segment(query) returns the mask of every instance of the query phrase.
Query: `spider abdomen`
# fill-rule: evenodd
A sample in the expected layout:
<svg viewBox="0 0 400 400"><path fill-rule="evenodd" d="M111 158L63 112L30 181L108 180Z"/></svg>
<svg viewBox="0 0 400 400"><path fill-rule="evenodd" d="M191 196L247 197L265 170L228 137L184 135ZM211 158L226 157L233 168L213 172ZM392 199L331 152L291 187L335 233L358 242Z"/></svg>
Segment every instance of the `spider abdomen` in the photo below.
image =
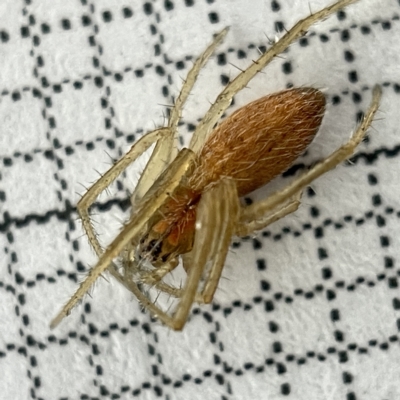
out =
<svg viewBox="0 0 400 400"><path fill-rule="evenodd" d="M190 179L189 185L195 192L201 192L209 185L223 177L230 177L235 180L239 196L243 196L264 185L289 168L299 155L303 153L315 136L320 126L325 110L325 98L321 91L311 88L294 88L269 95L252 102L236 111L226 119L212 132L200 151L198 156L199 164Z"/></svg>

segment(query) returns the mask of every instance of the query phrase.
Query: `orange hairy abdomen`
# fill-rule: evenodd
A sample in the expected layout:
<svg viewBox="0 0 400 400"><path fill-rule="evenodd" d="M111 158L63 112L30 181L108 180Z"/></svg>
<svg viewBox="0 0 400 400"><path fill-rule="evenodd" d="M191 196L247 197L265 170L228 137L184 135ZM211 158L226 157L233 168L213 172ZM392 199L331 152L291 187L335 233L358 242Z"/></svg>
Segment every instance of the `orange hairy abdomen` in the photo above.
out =
<svg viewBox="0 0 400 400"><path fill-rule="evenodd" d="M325 97L319 90L310 88L296 88L272 94L259 99L239 109L219 125L210 135L198 155L198 165L189 182L190 189L201 193L206 187L224 176L233 178L236 182L239 197L245 195L264 185L289 168L299 155L303 153L315 136L321 123L325 109Z"/></svg>

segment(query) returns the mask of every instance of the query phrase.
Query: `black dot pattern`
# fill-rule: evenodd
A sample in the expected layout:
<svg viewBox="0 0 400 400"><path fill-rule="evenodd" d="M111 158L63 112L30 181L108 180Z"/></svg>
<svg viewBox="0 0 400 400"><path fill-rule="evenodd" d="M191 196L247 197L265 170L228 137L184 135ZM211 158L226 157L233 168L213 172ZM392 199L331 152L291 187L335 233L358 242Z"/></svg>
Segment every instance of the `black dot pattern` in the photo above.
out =
<svg viewBox="0 0 400 400"><path fill-rule="evenodd" d="M57 2L47 9L41 1L6 2L0 8L8 17L0 19L0 238L2 250L0 288L1 314L0 357L2 398L29 399L181 399L200 398L225 399L324 399L334 393L337 399L399 399L400 268L398 259L400 216L398 185L400 146L397 117L400 92L399 57L400 7L397 1L381 7L376 0L364 0L318 24L282 54L237 96L228 112L270 92L294 86L324 87L329 106L320 134L309 149L281 178L243 199L243 204L251 205L306 171L346 140L366 109L375 83L383 86L384 99L369 136L350 160L305 189L299 211L247 238L234 238L214 301L208 306L195 306L183 333L171 332L141 308L132 295L105 275L66 320L55 331L49 331L48 323L96 261L78 222L76 204L81 194L146 132L164 124L189 68L217 31L230 25L230 34L201 73L179 124L181 146L188 143L191 134L218 92L264 52L297 21L311 12L305 1L292 5L276 0L231 3L218 0L153 0L141 2ZM112 241L130 212L129 196L146 160L140 160L127 171L95 203L91 212L102 244ZM177 285L185 276L182 271L173 276Z"/></svg>

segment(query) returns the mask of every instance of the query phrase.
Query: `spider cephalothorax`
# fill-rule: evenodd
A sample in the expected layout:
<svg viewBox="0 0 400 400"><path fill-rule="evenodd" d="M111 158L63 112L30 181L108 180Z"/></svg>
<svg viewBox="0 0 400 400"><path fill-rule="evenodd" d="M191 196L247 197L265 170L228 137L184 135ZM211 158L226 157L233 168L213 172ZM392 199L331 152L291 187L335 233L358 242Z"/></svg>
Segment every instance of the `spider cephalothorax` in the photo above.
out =
<svg viewBox="0 0 400 400"><path fill-rule="evenodd" d="M194 191L186 185L180 185L171 195L169 200L153 217L149 222L147 232L141 239L139 244L138 255L149 259L154 266L158 266L170 260L188 252L192 249L194 240L196 216L196 208L202 194Z"/></svg>

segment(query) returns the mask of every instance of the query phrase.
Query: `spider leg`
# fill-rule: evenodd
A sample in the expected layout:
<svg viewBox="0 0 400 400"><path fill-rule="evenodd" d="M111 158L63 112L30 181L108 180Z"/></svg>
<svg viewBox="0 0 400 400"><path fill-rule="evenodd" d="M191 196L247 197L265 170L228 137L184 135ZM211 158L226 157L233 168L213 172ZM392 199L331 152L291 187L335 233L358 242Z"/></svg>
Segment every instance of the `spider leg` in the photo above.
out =
<svg viewBox="0 0 400 400"><path fill-rule="evenodd" d="M197 59L190 70L183 85L180 93L172 109L169 117L168 128L170 129L171 135L165 137L158 142L144 171L143 172L132 196L132 205L142 197L160 174L170 163L175 157L177 153L177 126L180 119L183 107L196 81L201 70L218 46L224 40L229 28L225 28L215 36L213 41Z"/></svg>
<svg viewBox="0 0 400 400"><path fill-rule="evenodd" d="M312 24L323 19L349 5L359 0L340 0L332 5L312 14L296 23L291 29L284 34L280 40L271 46L269 50L262 55L245 70L236 76L236 78L230 82L218 96L214 103L207 112L202 120L198 125L192 137L189 148L196 153L200 150L208 135L232 101L233 96L243 89L254 76L263 69L278 55L286 50L290 44L305 34Z"/></svg>
<svg viewBox="0 0 400 400"><path fill-rule="evenodd" d="M151 271L139 271L140 275L140 280L145 284L153 285L161 281L167 274L171 272L178 266L179 262L177 258L174 258L156 269L155 269Z"/></svg>
<svg viewBox="0 0 400 400"><path fill-rule="evenodd" d="M375 114L379 106L381 95L381 89L377 84L373 90L373 95L371 103L367 112L362 121L348 142L343 145L330 155L312 168L307 172L296 179L283 189L274 193L266 199L251 205L243 209L241 216L241 220L251 221L256 220L276 209L277 206L283 202L287 202L290 198L303 189L320 176L332 169L342 162L349 158L355 151L356 147L360 144L373 120Z"/></svg>
<svg viewBox="0 0 400 400"><path fill-rule="evenodd" d="M101 192L105 190L122 172L156 141L169 134L169 128L162 128L148 133L138 140L124 156L93 184L80 200L77 205L77 209L82 222L82 224L90 243L95 251L98 257L102 256L103 250L99 242L91 221L89 210Z"/></svg>
<svg viewBox="0 0 400 400"><path fill-rule="evenodd" d="M196 288L193 284L191 298L188 294L185 300L183 295L181 303L189 302L210 303L212 300L218 284L225 262L232 236L234 235L240 212L240 206L236 186L233 180L224 178L218 184L203 194L199 206L197 213L198 217L196 221L197 227L195 245L198 240L198 247L183 257L184 266L190 276L196 274L197 283L202 276L202 272L198 267L200 258L204 262L211 260L211 266L207 273L203 287L201 291L196 293ZM183 319L186 314L187 307L182 306L182 311L179 318ZM203 224L202 218L205 219L202 214L208 214L207 219ZM198 271L191 271L196 268Z"/></svg>
<svg viewBox="0 0 400 400"><path fill-rule="evenodd" d="M235 235L241 237L246 236L254 232L258 231L279 220L291 213L295 212L299 208L302 192L299 192L294 196L282 205L279 205L259 218L255 220L249 221L242 218L239 219L239 222L236 228Z"/></svg>
<svg viewBox="0 0 400 400"><path fill-rule="evenodd" d="M193 168L195 156L191 151L183 148L171 165L166 169L149 190L137 206L136 211L122 230L104 252L99 254L99 260L95 267L91 269L86 277L81 283L78 289L59 313L52 321L50 326L54 329L65 316L69 315L72 309L86 293L97 279L108 267L112 265L114 259L140 235L143 234L150 216L157 212L158 209L169 200L169 196ZM117 279L123 284L131 289L131 285L114 269L114 273ZM92 193L100 192L103 188L96 186ZM115 169L110 175L109 179L118 175ZM137 148L132 154L132 156L141 151ZM125 156L120 162L128 163ZM168 130L167 127L162 130ZM91 195L95 198L95 194Z"/></svg>

